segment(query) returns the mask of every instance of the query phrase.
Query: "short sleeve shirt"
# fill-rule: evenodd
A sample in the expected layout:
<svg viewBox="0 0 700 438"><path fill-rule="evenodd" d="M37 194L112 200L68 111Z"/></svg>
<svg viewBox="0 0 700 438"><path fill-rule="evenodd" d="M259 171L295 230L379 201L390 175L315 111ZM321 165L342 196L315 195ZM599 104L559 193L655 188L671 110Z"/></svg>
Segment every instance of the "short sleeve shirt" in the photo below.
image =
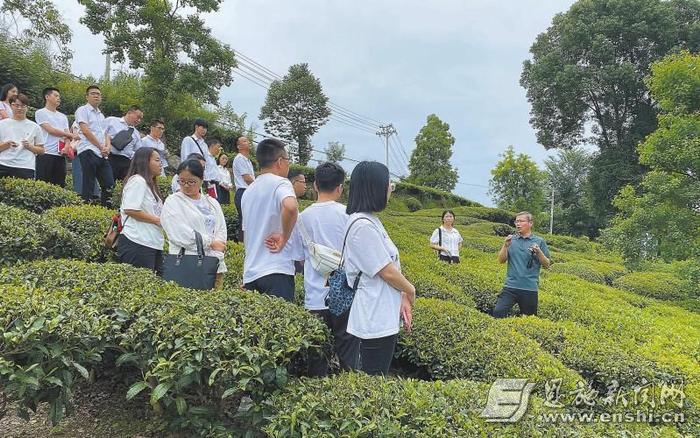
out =
<svg viewBox="0 0 700 438"><path fill-rule="evenodd" d="M190 154L195 153L201 154L205 159L208 152L208 148L205 140L201 138L197 138L193 136L189 136L182 139L180 155L181 161L185 161Z"/></svg>
<svg viewBox="0 0 700 438"><path fill-rule="evenodd" d="M47 124L53 128L62 131L69 130L69 125L67 117L62 113L58 111L51 111L45 107L36 111L35 118L36 123L40 126L45 137L44 147L46 154L58 156L59 154L58 144L62 137L58 137L48 133L44 128L43 124Z"/></svg>
<svg viewBox="0 0 700 438"><path fill-rule="evenodd" d="M18 145L6 149L0 153L0 164L9 167L35 170L36 155L21 145L22 140L27 140L34 145L43 145L45 137L40 127L34 122L28 119L21 120L9 119L4 119L0 121L0 142L13 141Z"/></svg>
<svg viewBox="0 0 700 438"><path fill-rule="evenodd" d="M234 181L236 189L246 189L248 185L243 178L243 175L247 174L255 178L254 170L253 165L250 159L239 152L234 158L232 168L233 166Z"/></svg>
<svg viewBox="0 0 700 438"><path fill-rule="evenodd" d="M79 125L84 123L100 143L104 143L105 137L105 118L101 110L90 105L86 104L77 109L75 115L75 120ZM102 152L85 137L81 130L79 134L81 138L77 148L79 154L85 151L89 150L99 157L102 157Z"/></svg>
<svg viewBox="0 0 700 438"><path fill-rule="evenodd" d="M537 244L547 258L550 258L550 253L544 239L538 236L532 234L526 238L519 235L513 238L511 244L508 248L508 265L505 286L507 287L531 291L538 291L539 277L541 266L538 259L531 253L529 249L532 245ZM531 267L527 265L532 258Z"/></svg>
<svg viewBox="0 0 700 438"><path fill-rule="evenodd" d="M133 175L127 181L123 190L121 209L124 235L133 242L157 250L162 250L164 245L164 239L161 228L157 225L139 220L125 215L125 210L133 210L145 212L160 217L163 204L162 200L156 197L148 186L146 181L141 175Z"/></svg>
<svg viewBox="0 0 700 438"><path fill-rule="evenodd" d="M388 336L398 333L400 324L401 293L381 278L377 273L392 262L397 269L401 269L398 250L375 214L355 213L349 217L346 231L348 235L345 250L345 265L348 284L352 286L361 271L361 276L350 311L347 328L347 332L361 339L370 339Z"/></svg>
<svg viewBox="0 0 700 438"><path fill-rule="evenodd" d="M441 256L442 255L454 257L459 257L459 246L464 240L457 229L453 227L451 230L446 230L442 225L439 228L435 229L429 241L433 244L440 244L440 231L442 231L442 246L448 249L449 253L444 251L440 251Z"/></svg>
<svg viewBox="0 0 700 438"><path fill-rule="evenodd" d="M166 159L165 150L165 145L163 141L159 139L155 139L149 135L147 135L141 139L141 147L149 147L153 148L159 152L161 160L161 168L163 169L169 166Z"/></svg>
<svg viewBox="0 0 700 438"><path fill-rule="evenodd" d="M138 129L127 124L123 117L107 117L105 120L106 133L111 139L122 131L133 127L132 137L132 141L120 151L112 146L111 153L115 155L125 156L130 159L133 158L134 153L141 145L141 138Z"/></svg>

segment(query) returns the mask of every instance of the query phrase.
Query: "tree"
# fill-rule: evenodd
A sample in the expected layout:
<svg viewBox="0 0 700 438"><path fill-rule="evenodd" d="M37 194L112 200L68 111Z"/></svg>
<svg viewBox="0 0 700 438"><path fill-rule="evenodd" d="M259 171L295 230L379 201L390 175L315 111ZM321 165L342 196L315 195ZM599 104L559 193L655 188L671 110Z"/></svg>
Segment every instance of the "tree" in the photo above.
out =
<svg viewBox="0 0 700 438"><path fill-rule="evenodd" d="M338 163L342 161L344 157L345 153L345 149L346 149L344 144L337 141L330 141L324 151L326 154L328 162Z"/></svg>
<svg viewBox="0 0 700 438"><path fill-rule="evenodd" d="M44 42L49 46L54 45L58 51L53 67L65 71L69 70L68 61L72 58L72 53L69 47L72 36L71 28L64 22L63 18L51 0L4 0L0 8L2 17L0 26L4 35L10 35L14 38L30 46L36 46L37 43Z"/></svg>
<svg viewBox="0 0 700 438"><path fill-rule="evenodd" d="M426 123L421 129L415 139L416 147L413 151L409 163L409 169L410 173L407 181L411 183L431 187L449 192L453 190L458 179L457 170L451 166L450 161L452 154L452 147L456 141L449 130L449 125L438 118L434 113L427 117Z"/></svg>
<svg viewBox="0 0 700 438"><path fill-rule="evenodd" d="M535 214L541 211L545 200L545 191L544 187L545 175L528 155L524 154L515 155L513 146L509 146L505 153L501 155L502 160L498 162L495 168L491 170L492 178L489 183L490 187L489 193L493 196L493 200L499 208L515 211L521 211L525 210Z"/></svg>
<svg viewBox="0 0 700 438"><path fill-rule="evenodd" d="M219 89L230 84L235 63L233 51L213 37L209 28L205 27L201 14L217 11L222 0L175 0L174 5L171 0L146 1L138 0L77 0L86 7L86 15L80 19L94 34L100 33L105 37L106 52L117 62L127 62L132 69L143 69L144 100L143 105L147 113L166 118L178 118L176 112L186 110L182 105L187 99L208 103L218 104Z"/></svg>
<svg viewBox="0 0 700 438"><path fill-rule="evenodd" d="M593 200L600 220L606 221L612 212L611 200L622 185L638 182L644 169L639 163L635 146L656 128L656 108L644 85L651 63L678 47L700 48L700 31L697 24L700 19L700 2L692 0L580 0L565 13L556 15L549 29L538 36L531 48L532 60L525 60L520 84L526 88L532 116L531 123L536 130L538 141L546 148L569 148L592 140L600 149L590 174ZM584 136L590 127L591 139Z"/></svg>
<svg viewBox="0 0 700 438"><path fill-rule="evenodd" d="M561 234L570 234L578 236L585 235L592 237L596 235L596 225L591 214L588 199L589 188L588 183L588 175L592 165L593 159L592 155L581 148L576 147L566 150L559 150L556 157L549 157L545 162L546 181L549 186L548 195L553 189L555 203L554 226L554 232Z"/></svg>
<svg viewBox="0 0 700 438"><path fill-rule="evenodd" d="M327 121L331 113L328 103L328 98L324 95L320 81L310 71L307 64L303 63L291 66L283 79L273 81L268 90L265 102L261 110L260 119L264 121L265 129L268 133L296 143L292 152L299 164L306 165L311 157L311 148L310 139Z"/></svg>
<svg viewBox="0 0 700 438"><path fill-rule="evenodd" d="M651 170L644 178L639 188L626 186L615 199L614 204L618 211L609 228L603 234L605 241L622 252L628 262L634 264L643 259L661 258L665 260L679 260L694 259L700 267L700 55L692 55L687 52L669 56L653 65L652 74L647 82L653 98L658 102L663 112L659 117L659 128L638 147L642 164L649 166Z"/></svg>

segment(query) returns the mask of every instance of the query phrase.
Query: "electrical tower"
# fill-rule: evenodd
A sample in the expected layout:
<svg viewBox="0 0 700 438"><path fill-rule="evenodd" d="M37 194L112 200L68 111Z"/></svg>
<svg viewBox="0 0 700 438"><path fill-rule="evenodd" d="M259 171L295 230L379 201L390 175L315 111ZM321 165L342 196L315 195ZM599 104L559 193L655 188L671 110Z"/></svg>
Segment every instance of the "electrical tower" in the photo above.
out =
<svg viewBox="0 0 700 438"><path fill-rule="evenodd" d="M379 130L375 134L381 137L384 137L385 143L386 159L385 163L388 169L389 167L389 138L393 135L397 133L396 129L392 126L394 125L390 123L388 124L379 126Z"/></svg>

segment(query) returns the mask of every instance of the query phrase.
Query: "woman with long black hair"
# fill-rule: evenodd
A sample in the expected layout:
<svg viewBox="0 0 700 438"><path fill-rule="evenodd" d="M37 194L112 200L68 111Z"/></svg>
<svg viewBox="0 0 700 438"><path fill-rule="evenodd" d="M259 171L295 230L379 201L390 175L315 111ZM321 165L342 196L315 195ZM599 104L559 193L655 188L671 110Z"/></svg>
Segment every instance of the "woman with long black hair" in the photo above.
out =
<svg viewBox="0 0 700 438"><path fill-rule="evenodd" d="M164 245L164 239L161 227L160 216L164 204L156 182L156 177L161 173L161 160L159 152L155 148L143 147L136 151L130 165L122 191L121 210L123 229L118 239L117 254L120 262L127 263L137 267L143 267L154 271L160 276L162 268L162 253Z"/></svg>
<svg viewBox="0 0 700 438"><path fill-rule="evenodd" d="M12 108L10 104L10 100L18 95L19 91L16 85L12 83L8 83L3 86L0 90L0 120L14 117Z"/></svg>

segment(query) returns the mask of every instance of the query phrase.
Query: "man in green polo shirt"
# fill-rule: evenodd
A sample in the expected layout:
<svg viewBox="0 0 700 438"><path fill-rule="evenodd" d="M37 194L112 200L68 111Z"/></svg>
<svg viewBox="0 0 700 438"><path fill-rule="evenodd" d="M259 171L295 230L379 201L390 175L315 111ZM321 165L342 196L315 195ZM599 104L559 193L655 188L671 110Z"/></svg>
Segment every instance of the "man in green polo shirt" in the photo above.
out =
<svg viewBox="0 0 700 438"><path fill-rule="evenodd" d="M498 262L503 263L508 262L507 274L504 287L499 296L492 315L497 318L506 317L516 302L519 306L522 315L537 315L538 289L540 267L549 268L550 264L550 254L544 239L532 233L533 220L530 212L521 212L516 215L515 224L518 233L507 236L498 254Z"/></svg>

